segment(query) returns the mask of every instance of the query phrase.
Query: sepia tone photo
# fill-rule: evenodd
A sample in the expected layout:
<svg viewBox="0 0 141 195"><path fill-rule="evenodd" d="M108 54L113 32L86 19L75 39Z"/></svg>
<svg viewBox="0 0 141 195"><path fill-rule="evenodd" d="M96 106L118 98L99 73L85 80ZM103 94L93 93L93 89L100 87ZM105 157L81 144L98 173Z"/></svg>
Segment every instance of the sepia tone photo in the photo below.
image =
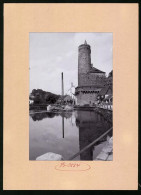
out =
<svg viewBox="0 0 141 195"><path fill-rule="evenodd" d="M113 110L113 98L112 87L113 83L112 56L112 33L30 33L30 84L29 107L30 122L29 127L29 160L53 160L92 160L109 161L113 160L112 114Z"/></svg>

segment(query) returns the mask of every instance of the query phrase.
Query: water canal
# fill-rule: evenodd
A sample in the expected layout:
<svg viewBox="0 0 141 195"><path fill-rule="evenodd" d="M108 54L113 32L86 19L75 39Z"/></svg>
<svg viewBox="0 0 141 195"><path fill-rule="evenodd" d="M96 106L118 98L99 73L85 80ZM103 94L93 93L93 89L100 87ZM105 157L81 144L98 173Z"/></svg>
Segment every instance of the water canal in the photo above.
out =
<svg viewBox="0 0 141 195"><path fill-rule="evenodd" d="M69 159L69 158L99 137L101 135L112 126L99 114L93 111L77 111L79 110L71 112L55 113L49 113L45 112L41 113L34 113L30 114L29 121L29 159L32 160L36 160L37 157L48 152L52 152L54 153L61 154L65 160ZM91 160L95 159L98 154L105 143L106 137L98 143L79 155L73 160ZM112 136L110 132L110 136Z"/></svg>

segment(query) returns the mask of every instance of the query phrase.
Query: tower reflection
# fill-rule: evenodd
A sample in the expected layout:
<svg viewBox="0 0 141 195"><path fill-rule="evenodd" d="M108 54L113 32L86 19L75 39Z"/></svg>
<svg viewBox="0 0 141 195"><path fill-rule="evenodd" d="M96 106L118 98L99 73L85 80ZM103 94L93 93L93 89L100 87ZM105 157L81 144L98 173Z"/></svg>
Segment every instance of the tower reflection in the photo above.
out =
<svg viewBox="0 0 141 195"><path fill-rule="evenodd" d="M104 132L110 128L110 124L106 122L102 116L93 111L84 111L80 110L82 111L76 111L76 125L78 126L79 130L79 144L80 150L81 150L87 146L87 145L91 143L104 133ZM80 155L80 160L93 160L93 155L94 147L101 142L106 140L107 135L106 137L99 142L95 145L91 147L82 153Z"/></svg>

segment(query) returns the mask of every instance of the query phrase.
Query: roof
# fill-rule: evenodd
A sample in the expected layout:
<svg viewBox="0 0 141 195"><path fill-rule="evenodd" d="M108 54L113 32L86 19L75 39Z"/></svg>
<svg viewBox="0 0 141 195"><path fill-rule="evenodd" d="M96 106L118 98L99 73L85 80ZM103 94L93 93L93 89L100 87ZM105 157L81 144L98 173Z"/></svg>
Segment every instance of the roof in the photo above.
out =
<svg viewBox="0 0 141 195"><path fill-rule="evenodd" d="M64 99L64 101L68 101L67 100L69 101L72 100L71 96L67 95Z"/></svg>
<svg viewBox="0 0 141 195"><path fill-rule="evenodd" d="M29 98L30 100L34 100L35 96L30 94Z"/></svg>
<svg viewBox="0 0 141 195"><path fill-rule="evenodd" d="M59 100L63 100L66 96L67 95L62 96L62 95L57 99Z"/></svg>
<svg viewBox="0 0 141 195"><path fill-rule="evenodd" d="M112 88L109 86L105 86L104 89L103 87L99 93L99 95L104 95L108 92L109 88Z"/></svg>
<svg viewBox="0 0 141 195"><path fill-rule="evenodd" d="M63 100L64 101L73 99L70 97L72 96L66 95L62 96L61 95L57 101L62 101Z"/></svg>
<svg viewBox="0 0 141 195"><path fill-rule="evenodd" d="M105 98L105 100L110 99L114 96L111 94L109 95Z"/></svg>
<svg viewBox="0 0 141 195"><path fill-rule="evenodd" d="M113 70L109 73L108 78L110 77L113 77Z"/></svg>
<svg viewBox="0 0 141 195"><path fill-rule="evenodd" d="M87 90L92 89L97 89L95 88L99 89L103 89L101 88L106 87L100 84L98 85L88 85L78 86L75 88L76 90L81 89L79 90L84 89L89 89Z"/></svg>
<svg viewBox="0 0 141 195"><path fill-rule="evenodd" d="M94 67L92 67L90 71L90 73L106 73Z"/></svg>
<svg viewBox="0 0 141 195"><path fill-rule="evenodd" d="M86 46L87 44L86 39L84 43Z"/></svg>

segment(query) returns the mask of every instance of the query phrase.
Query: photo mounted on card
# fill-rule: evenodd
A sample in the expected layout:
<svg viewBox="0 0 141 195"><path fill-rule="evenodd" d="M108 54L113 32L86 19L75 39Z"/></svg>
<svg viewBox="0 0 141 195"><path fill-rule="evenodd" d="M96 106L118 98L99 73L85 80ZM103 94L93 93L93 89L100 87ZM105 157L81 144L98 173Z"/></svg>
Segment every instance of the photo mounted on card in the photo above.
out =
<svg viewBox="0 0 141 195"><path fill-rule="evenodd" d="M4 5L4 125L4 189L13 190L120 190L137 190L138 182L138 72L138 4L117 4L113 3L109 4L47 4L28 4L24 3L16 4L10 3ZM9 103L9 90L11 91Z"/></svg>
<svg viewBox="0 0 141 195"><path fill-rule="evenodd" d="M113 33L30 33L29 37L30 51L29 49L30 61L30 84L29 107L30 118L29 129L30 133L29 142L29 159L32 160L84 160L100 160L107 161L113 159L113 139L112 135L113 91L113 72L112 68L113 52Z"/></svg>

